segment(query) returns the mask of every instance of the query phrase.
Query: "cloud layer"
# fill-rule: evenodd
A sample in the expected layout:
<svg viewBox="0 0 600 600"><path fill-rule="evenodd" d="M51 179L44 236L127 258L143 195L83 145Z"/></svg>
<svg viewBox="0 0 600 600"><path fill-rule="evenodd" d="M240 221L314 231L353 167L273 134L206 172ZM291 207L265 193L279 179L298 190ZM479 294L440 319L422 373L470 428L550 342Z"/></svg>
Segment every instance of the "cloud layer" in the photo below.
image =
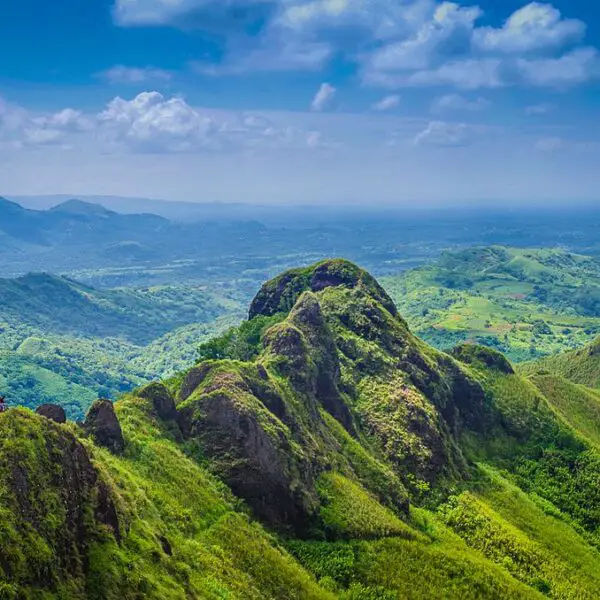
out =
<svg viewBox="0 0 600 600"><path fill-rule="evenodd" d="M565 16L550 3L532 2L507 15L504 23L496 27L481 24L485 13L478 6L427 0L117 0L114 11L116 22L122 26L151 26L166 25L190 31L202 30L217 33L226 40L222 59L216 63L196 61L196 70L214 75L240 73L251 71L307 71L321 69L336 58L355 64L363 82L371 85L392 88L430 86L452 86L465 89L496 88L518 85L541 87L566 87L583 83L600 75L600 57L596 48L584 45L586 26L583 21ZM128 76L117 71L113 75L120 77ZM132 77L143 77L132 71Z"/></svg>

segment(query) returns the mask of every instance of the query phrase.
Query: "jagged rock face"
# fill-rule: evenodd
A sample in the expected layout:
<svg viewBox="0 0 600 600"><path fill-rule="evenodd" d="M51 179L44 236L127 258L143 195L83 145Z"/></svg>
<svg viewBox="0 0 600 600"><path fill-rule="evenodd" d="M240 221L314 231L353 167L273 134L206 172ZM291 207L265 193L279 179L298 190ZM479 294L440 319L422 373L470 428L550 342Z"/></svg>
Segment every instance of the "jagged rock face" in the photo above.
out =
<svg viewBox="0 0 600 600"><path fill-rule="evenodd" d="M297 425L286 411L285 404L272 387L260 379L260 374L258 369L252 386L239 373L218 371L207 376L207 385L194 393L190 399L179 407L180 423L185 436L197 440L205 453L211 460L213 467L237 495L246 499L258 517L272 525L285 528L299 528L310 519L316 508L313 466L294 444L292 433L285 420L296 430Z"/></svg>
<svg viewBox="0 0 600 600"><path fill-rule="evenodd" d="M88 413L85 420L84 427L86 431L94 440L97 444L106 448L117 455L124 451L125 444L120 424L116 415L112 402L105 400L98 400L93 404Z"/></svg>
<svg viewBox="0 0 600 600"><path fill-rule="evenodd" d="M178 415L174 399L169 390L163 384L157 383L151 383L138 391L138 396L147 399L152 403L153 409L160 418L167 421L177 419Z"/></svg>
<svg viewBox="0 0 600 600"><path fill-rule="evenodd" d="M36 413L60 424L66 423L66 414L64 410L61 406L52 404L45 404L40 406L36 409Z"/></svg>
<svg viewBox="0 0 600 600"><path fill-rule="evenodd" d="M252 302L249 313L250 320L258 315L271 316L280 312L289 312L300 295L306 291L319 292L329 287L364 288L392 314L396 315L397 311L393 302L386 292L370 274L347 261L339 259L325 261L309 268L291 270L265 284Z"/></svg>
<svg viewBox="0 0 600 600"><path fill-rule="evenodd" d="M66 576L76 579L85 575L90 545L108 531L118 540L120 536L119 520L109 489L96 471L84 446L66 429L49 420L16 408L0 418L0 489L4 490L2 500L2 508L11 510L13 518L3 524L2 534L12 540L13 552L9 554L0 551L0 578L17 583L24 582L47 586L54 575ZM46 545L53 550L52 557L45 555L27 556L34 548ZM24 556L20 558L14 547L21 548Z"/></svg>
<svg viewBox="0 0 600 600"><path fill-rule="evenodd" d="M331 331L323 315L321 307L316 296L310 293L305 293L299 299L290 314L289 318L303 333L316 370L314 377L314 388L315 402L319 403L351 433L355 431L351 412L340 394L339 387L341 369L338 357L338 351Z"/></svg>

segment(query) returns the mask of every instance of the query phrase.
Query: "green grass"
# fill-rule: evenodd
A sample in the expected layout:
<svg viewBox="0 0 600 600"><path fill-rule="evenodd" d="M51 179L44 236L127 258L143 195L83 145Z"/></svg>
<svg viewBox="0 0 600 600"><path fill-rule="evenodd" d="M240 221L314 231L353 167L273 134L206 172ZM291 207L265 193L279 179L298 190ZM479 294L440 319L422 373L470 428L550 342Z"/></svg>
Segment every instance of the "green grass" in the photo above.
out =
<svg viewBox="0 0 600 600"><path fill-rule="evenodd" d="M507 355L511 360L519 362L576 348L589 342L600 332L600 261L559 250L524 250L512 248L492 247L445 253L436 263L398 275L383 278L382 283L415 333L439 348L446 349L466 340L494 347Z"/></svg>

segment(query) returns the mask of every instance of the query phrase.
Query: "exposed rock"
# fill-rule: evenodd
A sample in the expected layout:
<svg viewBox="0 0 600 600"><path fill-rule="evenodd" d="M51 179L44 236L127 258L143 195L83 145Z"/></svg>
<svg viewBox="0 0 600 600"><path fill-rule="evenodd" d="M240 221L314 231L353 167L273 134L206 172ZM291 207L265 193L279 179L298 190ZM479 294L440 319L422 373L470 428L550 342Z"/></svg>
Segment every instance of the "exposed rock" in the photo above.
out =
<svg viewBox="0 0 600 600"><path fill-rule="evenodd" d="M52 577L50 569L74 579L84 576L88 560L88 551L94 540L111 532L118 541L121 537L118 514L108 487L93 465L86 449L68 430L48 419L16 410L11 412L10 418L3 421L0 433L0 486L3 490L3 506L15 506L13 521L9 524L28 541L23 547L26 552L38 547L53 548L52 560L45 555L30 557L26 572L22 571L20 561L12 555L3 554L0 564L0 573L4 572L17 583L23 576L28 583L45 586ZM26 439L30 453L5 452L17 442L23 444Z"/></svg>
<svg viewBox="0 0 600 600"><path fill-rule="evenodd" d="M350 411L343 399L338 388L340 377L340 365L338 357L338 351L334 339L322 313L321 307L315 295L309 292L300 297L290 314L289 319L303 332L312 361L316 369L314 391L317 401L350 432L354 433L354 427Z"/></svg>
<svg viewBox="0 0 600 600"><path fill-rule="evenodd" d="M215 469L237 495L245 499L258 517L271 525L286 528L300 527L315 512L317 503L312 467L293 447L290 431L252 393L241 376L233 372L213 377L209 385L198 398L180 407L180 422L186 436L195 438L200 444L205 454L210 458Z"/></svg>
<svg viewBox="0 0 600 600"><path fill-rule="evenodd" d="M112 402L105 400L98 400L92 406L87 414L84 426L86 431L94 440L97 444L106 448L115 454L119 454L123 452L125 444L120 424L116 415Z"/></svg>
<svg viewBox="0 0 600 600"><path fill-rule="evenodd" d="M302 293L306 291L318 292L329 287L361 288L373 298L379 302L393 315L397 316L397 310L392 300L382 287L370 274L348 261L339 259L327 260L305 269L297 269L291 270L264 284L250 306L249 317L251 319L258 315L271 316L277 313L290 311Z"/></svg>
<svg viewBox="0 0 600 600"><path fill-rule="evenodd" d="M186 375L178 395L181 401L185 401L196 389L204 380L206 376L210 371L212 367L211 362L203 362L198 366L190 370Z"/></svg>
<svg viewBox="0 0 600 600"><path fill-rule="evenodd" d="M151 401L154 410L161 419L166 420L173 420L177 418L177 412L174 399L167 387L159 383L153 382L137 392L138 396Z"/></svg>
<svg viewBox="0 0 600 600"><path fill-rule="evenodd" d="M60 424L66 423L66 414L64 410L61 406L53 404L43 404L36 409L36 413Z"/></svg>

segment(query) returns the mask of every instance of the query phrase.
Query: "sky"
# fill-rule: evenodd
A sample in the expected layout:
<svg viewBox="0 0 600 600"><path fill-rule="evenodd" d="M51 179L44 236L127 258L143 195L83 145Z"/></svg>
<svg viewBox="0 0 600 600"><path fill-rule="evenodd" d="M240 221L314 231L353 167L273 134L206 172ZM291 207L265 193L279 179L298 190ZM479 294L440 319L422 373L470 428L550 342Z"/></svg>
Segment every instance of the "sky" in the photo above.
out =
<svg viewBox="0 0 600 600"><path fill-rule="evenodd" d="M203 202L408 205L498 201L506 203L600 201L600 4L591 0L442 2L434 0L52 0L0 0L0 195L117 195Z"/></svg>

